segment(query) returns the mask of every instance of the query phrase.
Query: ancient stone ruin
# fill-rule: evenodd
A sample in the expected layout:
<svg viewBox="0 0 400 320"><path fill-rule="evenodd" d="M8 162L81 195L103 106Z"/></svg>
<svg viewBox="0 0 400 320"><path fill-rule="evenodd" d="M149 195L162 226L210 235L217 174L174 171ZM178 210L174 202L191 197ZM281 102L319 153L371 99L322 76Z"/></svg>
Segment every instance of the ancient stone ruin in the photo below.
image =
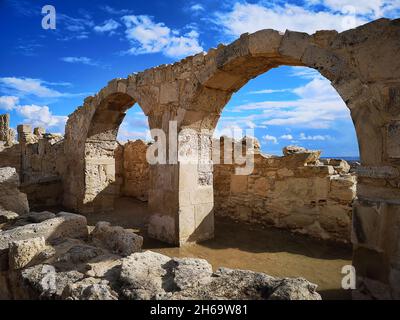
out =
<svg viewBox="0 0 400 320"><path fill-rule="evenodd" d="M303 279L279 279L248 271L220 269L214 272L206 261L199 259L173 259L149 251L141 252L142 239L133 232L101 221L89 233L84 215L113 211L115 198L124 195L147 201L149 210L147 232L151 237L176 245L212 239L214 232L214 216L227 216L243 222L266 224L319 238L353 243L353 264L357 273L357 284L354 297L400 299L400 173L400 58L400 20L380 19L345 32L319 31L312 35L291 31L261 30L252 34L245 34L232 43L184 59L171 65L163 65L111 81L95 95L87 98L68 119L64 136L49 134L42 129L23 125L18 126L18 143L14 143L8 116L2 116L0 126L1 150L0 197L2 229L0 233L1 297L17 298L114 299L119 298L142 299L157 298L164 299L197 298L318 299L314 285ZM214 140L212 135L222 111L231 96L251 79L281 65L304 66L316 69L330 81L350 110L359 142L361 165L354 170L345 161L338 159L321 159L318 151L289 147L281 157L264 155L254 147L254 171L246 176L234 174L235 164L218 164L213 166L211 157L192 153L199 145L211 149ZM115 137L126 112L136 102L148 118L150 128L171 132L170 121L175 121L178 132L186 132L176 139L181 162L149 165L145 156L148 145L140 140L120 145ZM47 207L57 207L74 213L42 211ZM173 154L166 150L168 161ZM238 286L244 290L233 290Z"/></svg>

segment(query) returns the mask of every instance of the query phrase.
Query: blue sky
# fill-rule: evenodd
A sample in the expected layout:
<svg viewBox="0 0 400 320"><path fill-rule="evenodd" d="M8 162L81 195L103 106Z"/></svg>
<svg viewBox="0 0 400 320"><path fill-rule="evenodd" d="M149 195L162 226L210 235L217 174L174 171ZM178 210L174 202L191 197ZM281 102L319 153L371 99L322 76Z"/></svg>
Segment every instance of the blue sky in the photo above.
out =
<svg viewBox="0 0 400 320"><path fill-rule="evenodd" d="M0 51L0 113L10 112L12 126L23 123L46 127L49 132L63 132L66 119L82 102L84 97L95 93L115 77L122 77L160 64L171 63L189 55L204 51L221 43L229 43L242 33L267 28L312 32L319 29L334 29L342 31L381 17L395 18L400 16L400 0L372 0L360 1L338 0L284 1L192 1L188 0L152 1L143 2L123 0L105 1L34 1L0 0L0 19L2 47ZM280 154L283 145L296 144L315 149L322 149L325 156L358 156L358 148L355 134L348 110L329 82L314 71L306 68L281 67L272 70L251 81L237 93L233 97L224 110L217 129L221 132L228 128L253 129L266 153ZM144 137L147 127L146 120L138 105L129 110L120 130L119 137L123 140ZM56 10L56 30L46 30L41 27L42 14L40 9L47 4L53 5Z"/></svg>

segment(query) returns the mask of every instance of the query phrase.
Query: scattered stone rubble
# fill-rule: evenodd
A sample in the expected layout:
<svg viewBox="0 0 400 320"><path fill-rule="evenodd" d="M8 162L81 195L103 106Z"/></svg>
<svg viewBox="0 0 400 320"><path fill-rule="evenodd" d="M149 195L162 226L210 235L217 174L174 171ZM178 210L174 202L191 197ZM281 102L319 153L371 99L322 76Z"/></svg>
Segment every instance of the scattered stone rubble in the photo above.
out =
<svg viewBox="0 0 400 320"><path fill-rule="evenodd" d="M164 255L150 251L141 251L143 238L132 231L104 222L98 222L90 233L85 216L64 212L54 213L46 211L40 212L31 212L27 211L15 214L1 225L0 234L0 299L54 299L87 300L148 299L291 299L320 299L320 295L316 292L316 286L301 278L289 279L277 279L262 273L221 268L214 272L207 260L191 258L170 258ZM1 178L15 175L15 171L8 168L2 168ZM3 179L0 186L10 185L10 180ZM16 182L15 178L12 184L15 188Z"/></svg>
<svg viewBox="0 0 400 320"><path fill-rule="evenodd" d="M95 95L86 98L81 106L68 117L64 139L49 137L40 130L32 130L26 126L18 127L19 145L7 146L8 131L1 127L3 141L0 145L0 166L13 166L21 176L22 188L27 194L32 207L62 202L65 207L80 213L98 212L114 209L114 198L121 193L115 162L116 139L119 126L127 110L137 102L148 118L150 127L168 131L170 120L176 121L178 131L192 129L179 143L182 159L193 159L193 151L198 145L211 146L211 135L225 106L233 94L255 77L281 65L304 66L317 70L328 79L351 111L351 115L356 131L363 165L357 168L357 198L353 205L352 231L353 263L357 270L357 290L364 287L369 297L400 297L400 233L398 228L400 217L400 169L400 136L399 101L400 94L399 19L379 19L343 32L323 30L310 34L286 30L285 34L269 29L243 35L231 44L219 46L169 65L163 65L111 81ZM182 161L174 164L157 164L151 166L148 193L150 215L148 231L151 237L177 245L210 239L214 236L213 165L186 164ZM309 156L294 153L282 158L301 160L303 172L325 170L324 180L332 174L332 167L340 177L331 183L332 190L340 189L340 194L348 196L353 182L341 177L339 170L346 170L343 166L321 161L324 165L308 165ZM326 226L339 224L335 212L316 234L331 233ZM326 196L327 185L323 182L321 204L332 198ZM300 204L306 210L309 206L301 201L302 191L294 189ZM301 224L308 225L316 217L306 217L302 213ZM321 205L310 205L318 220L325 216L313 210ZM282 168L280 176L291 174L294 169ZM267 183L263 176L255 180L260 184ZM12 219L12 215L4 213L3 220ZM299 223L299 219L291 215L289 219ZM339 219L343 225L347 223L345 219ZM283 159L271 159L272 163Z"/></svg>
<svg viewBox="0 0 400 320"><path fill-rule="evenodd" d="M321 296L315 291L317 286L301 278L290 278L278 279L259 272L221 268L214 273L211 266L206 260L191 258L173 258L151 251L141 251L142 238L131 231L118 227L112 227L103 222L99 222L94 230L89 234L84 216L68 213L59 213L53 217L38 223L32 223L16 227L8 226L7 230L0 231L1 270L0 275L0 299L57 299L80 300L155 299L279 299L287 300L300 299L318 300ZM111 238L111 246L103 241L109 237Z"/></svg>

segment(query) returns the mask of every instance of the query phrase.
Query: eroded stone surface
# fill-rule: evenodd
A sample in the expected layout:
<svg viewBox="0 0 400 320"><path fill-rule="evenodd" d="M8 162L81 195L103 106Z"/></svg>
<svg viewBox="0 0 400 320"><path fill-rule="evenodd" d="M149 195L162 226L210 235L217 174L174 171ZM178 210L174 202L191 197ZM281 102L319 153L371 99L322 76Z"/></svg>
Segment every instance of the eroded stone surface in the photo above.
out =
<svg viewBox="0 0 400 320"><path fill-rule="evenodd" d="M138 251L141 249L143 242L143 238L130 230L124 229L118 226L111 226L111 224L107 222L98 222L95 228L91 234L92 241L96 244L107 248L116 253L126 256Z"/></svg>

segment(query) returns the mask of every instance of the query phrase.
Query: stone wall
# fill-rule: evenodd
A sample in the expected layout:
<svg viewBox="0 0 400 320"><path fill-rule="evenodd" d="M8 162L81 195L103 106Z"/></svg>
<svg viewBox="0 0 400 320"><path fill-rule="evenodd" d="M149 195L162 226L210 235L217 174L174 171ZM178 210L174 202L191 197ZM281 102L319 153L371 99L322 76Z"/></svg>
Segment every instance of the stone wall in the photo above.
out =
<svg viewBox="0 0 400 320"><path fill-rule="evenodd" d="M254 154L254 171L249 175L235 175L236 164L224 164L214 165L214 212L216 216L226 216L242 221L253 223L258 223L286 229L319 238L345 242L350 241L351 225L352 202L356 194L356 176L349 173L350 166L343 160L319 160L320 152L306 150L302 148L285 148L283 157L263 155L257 148Z"/></svg>
<svg viewBox="0 0 400 320"><path fill-rule="evenodd" d="M120 181L120 195L122 196L133 197L143 201L148 201L149 179L149 165L146 159L147 144L141 140L137 140L135 141L129 141L119 147L122 151L116 151L116 159L117 181Z"/></svg>
<svg viewBox="0 0 400 320"><path fill-rule="evenodd" d="M283 157L263 155L256 146L254 152L254 171L249 175L235 175L236 164L214 164L214 212L216 216L224 216L245 222L269 225L302 233L319 238L345 242L350 241L352 203L356 193L356 176L349 172L350 166L346 161L338 159L319 159L320 152L306 150L302 148L285 148ZM122 146L124 158L119 162L123 164L123 169L121 195L137 197L147 192L149 177L148 165L145 158L147 146L142 140L126 143ZM221 151L221 159L225 155Z"/></svg>

